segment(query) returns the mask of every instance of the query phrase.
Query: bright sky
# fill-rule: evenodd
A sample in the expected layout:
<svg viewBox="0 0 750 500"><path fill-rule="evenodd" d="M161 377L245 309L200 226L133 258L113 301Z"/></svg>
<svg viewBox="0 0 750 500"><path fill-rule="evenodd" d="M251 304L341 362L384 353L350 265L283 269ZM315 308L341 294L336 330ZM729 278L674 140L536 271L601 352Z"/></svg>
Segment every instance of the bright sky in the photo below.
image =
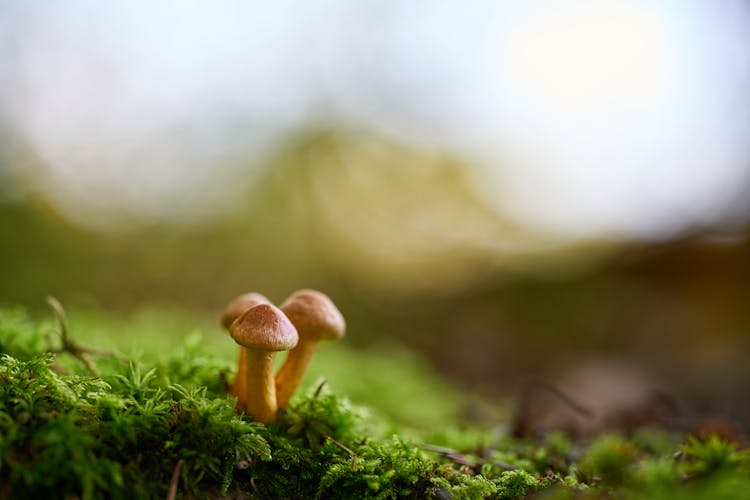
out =
<svg viewBox="0 0 750 500"><path fill-rule="evenodd" d="M726 217L750 184L750 12L742 0L642 0L552 0L452 2L327 0L262 2L102 2L79 0L38 4L16 0L0 8L0 116L20 131L43 159L43 189L55 193L63 206L114 207L143 216L171 214L166 208L189 192L205 211L222 203L200 188L225 177L212 166L251 146L263 149L295 125L327 115L377 128L405 140L449 146L477 165L480 194L502 211L565 239L615 234L630 236L656 236Z"/></svg>

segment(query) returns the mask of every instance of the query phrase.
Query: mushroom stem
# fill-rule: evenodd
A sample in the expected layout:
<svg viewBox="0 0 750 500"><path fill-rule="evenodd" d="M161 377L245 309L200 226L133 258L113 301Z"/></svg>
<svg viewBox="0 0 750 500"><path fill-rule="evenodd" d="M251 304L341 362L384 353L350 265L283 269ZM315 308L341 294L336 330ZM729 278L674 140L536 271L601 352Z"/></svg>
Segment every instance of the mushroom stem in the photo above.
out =
<svg viewBox="0 0 750 500"><path fill-rule="evenodd" d="M300 340L297 346L290 350L284 363L280 369L276 377L276 396L278 407L282 409L285 408L289 400L299 385L306 372L312 357L317 347L318 341L306 341Z"/></svg>
<svg viewBox="0 0 750 500"><path fill-rule="evenodd" d="M256 305L263 303L269 303L269 299L259 293L251 292L239 296L232 300L222 313L221 322L223 326L231 331L231 324L246 311ZM237 409L243 409L246 405L245 375L246 369L246 356L244 351L241 347L239 354L236 377L229 389L229 393L238 398Z"/></svg>
<svg viewBox="0 0 750 500"><path fill-rule="evenodd" d="M274 379L274 364L275 352L243 348L246 357L245 374L245 392L246 402L244 406L247 413L251 414L256 421L266 424L276 421L277 403Z"/></svg>
<svg viewBox="0 0 750 500"><path fill-rule="evenodd" d="M238 398L237 405L238 408L245 408L247 402L246 393L246 369L247 361L246 348L240 348L236 375L228 393Z"/></svg>

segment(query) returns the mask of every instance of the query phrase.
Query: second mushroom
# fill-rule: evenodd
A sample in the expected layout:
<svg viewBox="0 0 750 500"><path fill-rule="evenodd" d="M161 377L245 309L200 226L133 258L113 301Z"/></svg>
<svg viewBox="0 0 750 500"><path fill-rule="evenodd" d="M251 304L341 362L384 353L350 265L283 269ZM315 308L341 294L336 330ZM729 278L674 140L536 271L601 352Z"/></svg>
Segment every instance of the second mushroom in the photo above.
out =
<svg viewBox="0 0 750 500"><path fill-rule="evenodd" d="M319 342L327 340L337 340L344 336L345 330L345 322L343 316L328 296L315 290L300 290L295 292L281 305L281 309L297 330L299 337L299 341L296 347L290 350L284 363L276 376L276 396L279 409L285 408L289 400L301 381Z"/></svg>

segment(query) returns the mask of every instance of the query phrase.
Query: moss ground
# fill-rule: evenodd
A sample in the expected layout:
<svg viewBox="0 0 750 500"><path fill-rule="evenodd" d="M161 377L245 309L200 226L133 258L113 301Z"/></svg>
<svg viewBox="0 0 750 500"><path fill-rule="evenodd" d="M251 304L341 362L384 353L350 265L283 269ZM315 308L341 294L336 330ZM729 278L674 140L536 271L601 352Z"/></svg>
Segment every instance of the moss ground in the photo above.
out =
<svg viewBox="0 0 750 500"><path fill-rule="evenodd" d="M587 444L573 443L563 434L551 434L538 441L519 441L504 436L501 428L472 428L461 424L460 411L468 396L435 376L416 356L394 346L362 351L339 345L321 349L302 392L276 423L267 427L235 414L233 399L227 395L221 379L234 369L236 348L216 326L181 312L149 311L124 321L98 314L76 312L69 332L76 341L100 348L117 350L124 356L96 358L95 374L69 352L51 353L60 347L59 326L54 320L33 322L21 308L0 311L0 498L156 498L160 497L317 498L602 498L750 498L750 457L735 445L713 437L702 440L647 428L629 436L607 435Z"/></svg>

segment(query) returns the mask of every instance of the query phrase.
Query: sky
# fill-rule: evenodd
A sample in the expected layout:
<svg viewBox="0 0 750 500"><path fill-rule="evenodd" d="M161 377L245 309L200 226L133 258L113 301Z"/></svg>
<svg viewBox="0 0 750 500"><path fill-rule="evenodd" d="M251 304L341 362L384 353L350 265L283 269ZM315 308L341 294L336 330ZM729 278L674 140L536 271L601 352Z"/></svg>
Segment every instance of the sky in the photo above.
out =
<svg viewBox="0 0 750 500"><path fill-rule="evenodd" d="M192 196L197 216L210 216L232 200L232 171L217 167L243 151L268 152L294 129L308 123L335 122L367 128L417 146L445 148L468 160L479 196L500 213L564 240L602 237L661 238L691 227L741 219L749 214L746 200L750 182L750 7L743 1L535 0L524 1L424 2L313 0L306 2L178 2L73 0L66 2L27 2L7 0L0 8L0 120L34 149L42 173L28 178L74 220L86 224L93 209L119 210L144 219L185 216L169 209L177 199ZM227 184L220 197L206 185Z"/></svg>

